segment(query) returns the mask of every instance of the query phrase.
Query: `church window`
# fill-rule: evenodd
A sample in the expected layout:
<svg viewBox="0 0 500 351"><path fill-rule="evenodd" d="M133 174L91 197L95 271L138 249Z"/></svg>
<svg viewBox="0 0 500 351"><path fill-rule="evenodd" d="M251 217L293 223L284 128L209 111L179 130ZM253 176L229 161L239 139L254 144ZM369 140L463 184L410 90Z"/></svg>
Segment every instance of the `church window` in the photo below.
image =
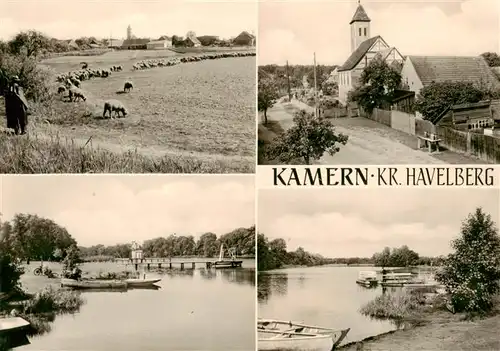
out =
<svg viewBox="0 0 500 351"><path fill-rule="evenodd" d="M365 26L364 31L364 36L367 36L367 29Z"/></svg>
<svg viewBox="0 0 500 351"><path fill-rule="evenodd" d="M363 35L360 33L362 33L362 29L360 27L359 30L359 36Z"/></svg>

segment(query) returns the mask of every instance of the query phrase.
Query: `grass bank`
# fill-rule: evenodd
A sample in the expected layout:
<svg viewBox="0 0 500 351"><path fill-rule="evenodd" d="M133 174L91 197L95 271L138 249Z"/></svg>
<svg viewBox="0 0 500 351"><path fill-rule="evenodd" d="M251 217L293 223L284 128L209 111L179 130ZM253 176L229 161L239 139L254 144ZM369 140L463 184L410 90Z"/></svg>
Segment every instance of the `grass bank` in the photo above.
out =
<svg viewBox="0 0 500 351"><path fill-rule="evenodd" d="M11 174L64 173L250 173L254 171L251 165L219 160L202 160L196 157L182 156L174 156L154 157L141 154L138 149L121 152L114 152L102 147L93 147L89 138L87 142L62 137L57 133L36 133L19 137L0 132L0 173Z"/></svg>
<svg viewBox="0 0 500 351"><path fill-rule="evenodd" d="M373 351L400 350L414 351L471 350L500 350L500 340L498 336L498 330L500 326L500 297L496 300L495 308L490 314L482 318L476 318L466 314L453 314L445 309L445 300L442 296L436 295L429 299L429 294L424 291L416 291L408 294L384 294L361 308L361 313L379 319L389 319L395 321L400 329L393 332L371 337L359 342L347 344L340 348L343 350L354 351L368 350Z"/></svg>

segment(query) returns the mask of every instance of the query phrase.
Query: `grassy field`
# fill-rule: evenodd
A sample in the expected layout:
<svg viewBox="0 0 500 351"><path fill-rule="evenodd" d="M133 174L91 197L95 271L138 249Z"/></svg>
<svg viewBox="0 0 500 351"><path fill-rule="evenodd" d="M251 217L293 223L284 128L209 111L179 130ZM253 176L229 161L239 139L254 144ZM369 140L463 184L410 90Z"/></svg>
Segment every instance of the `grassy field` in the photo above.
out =
<svg viewBox="0 0 500 351"><path fill-rule="evenodd" d="M96 78L82 82L82 88L87 96L87 101L70 103L57 96L49 107L36 109L30 119L29 136L15 137L0 135L0 173L79 173L83 172L144 173L253 173L255 168L255 57L230 58L197 62L137 71L130 70L133 64L141 60L179 55L169 50L152 51L116 51L97 56L82 57L70 56L51 58L42 62L59 73L80 69L81 60L88 62L90 68L106 68L112 65L123 65L123 72L115 72L108 78ZM123 102L129 111L128 117L112 120L102 118L104 100L117 99ZM132 80L135 88L131 93L121 94L125 80Z"/></svg>

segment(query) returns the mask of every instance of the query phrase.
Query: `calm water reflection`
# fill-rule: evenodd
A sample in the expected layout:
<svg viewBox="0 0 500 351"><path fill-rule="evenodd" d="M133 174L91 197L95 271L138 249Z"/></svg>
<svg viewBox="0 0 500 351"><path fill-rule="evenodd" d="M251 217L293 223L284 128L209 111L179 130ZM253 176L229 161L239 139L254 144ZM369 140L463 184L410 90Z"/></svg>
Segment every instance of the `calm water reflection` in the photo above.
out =
<svg viewBox="0 0 500 351"><path fill-rule="evenodd" d="M263 318L270 318L300 322L334 328L352 328L344 343L361 340L367 337L394 330L395 326L391 322L373 320L359 313L360 307L382 293L382 289L367 289L355 284L359 271L373 269L369 267L342 267L322 266L324 267L295 268L259 273L258 278L258 317Z"/></svg>
<svg viewBox="0 0 500 351"><path fill-rule="evenodd" d="M211 270L202 269L165 272L159 284L160 290L145 289L137 289L124 292L82 292L85 302L78 314L57 316L54 322L50 324L50 332L30 338L31 345L22 347L18 350L64 350L69 351L148 350L255 350L255 270L250 268ZM244 261L244 267L254 267L254 260ZM149 273L148 277L153 277L160 274Z"/></svg>

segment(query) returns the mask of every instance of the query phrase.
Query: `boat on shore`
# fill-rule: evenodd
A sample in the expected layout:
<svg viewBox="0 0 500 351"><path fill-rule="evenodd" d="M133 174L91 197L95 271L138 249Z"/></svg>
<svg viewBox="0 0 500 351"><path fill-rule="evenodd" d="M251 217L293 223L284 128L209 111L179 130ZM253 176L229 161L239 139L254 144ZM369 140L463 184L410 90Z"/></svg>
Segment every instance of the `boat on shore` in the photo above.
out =
<svg viewBox="0 0 500 351"><path fill-rule="evenodd" d="M127 289L127 284L125 281L111 280L85 279L87 280L77 280L65 278L61 278L61 286L76 289Z"/></svg>
<svg viewBox="0 0 500 351"><path fill-rule="evenodd" d="M217 261L213 262L212 266L215 268L233 268L242 267L242 260L238 260L236 259L236 255L234 252L230 252L231 256L231 260L225 260L224 257L224 244L221 244L219 256L219 258Z"/></svg>
<svg viewBox="0 0 500 351"><path fill-rule="evenodd" d="M375 271L362 271L358 273L358 278L356 281L357 284L365 287L368 288L377 287L378 283L377 275Z"/></svg>
<svg viewBox="0 0 500 351"><path fill-rule="evenodd" d="M297 351L310 351L314 350L331 351L335 350L345 338L350 329L336 330L329 328L307 325L299 323L268 319L259 319L257 324L258 338L258 351L284 350Z"/></svg>
<svg viewBox="0 0 500 351"><path fill-rule="evenodd" d="M144 279L136 278L132 278L130 279L126 279L125 282L126 283L128 288L150 287L161 280L161 278L153 279Z"/></svg>
<svg viewBox="0 0 500 351"><path fill-rule="evenodd" d="M17 332L26 328L30 325L30 322L29 322L24 319L20 317L7 317L3 318L0 318L0 335L3 335L9 333Z"/></svg>

